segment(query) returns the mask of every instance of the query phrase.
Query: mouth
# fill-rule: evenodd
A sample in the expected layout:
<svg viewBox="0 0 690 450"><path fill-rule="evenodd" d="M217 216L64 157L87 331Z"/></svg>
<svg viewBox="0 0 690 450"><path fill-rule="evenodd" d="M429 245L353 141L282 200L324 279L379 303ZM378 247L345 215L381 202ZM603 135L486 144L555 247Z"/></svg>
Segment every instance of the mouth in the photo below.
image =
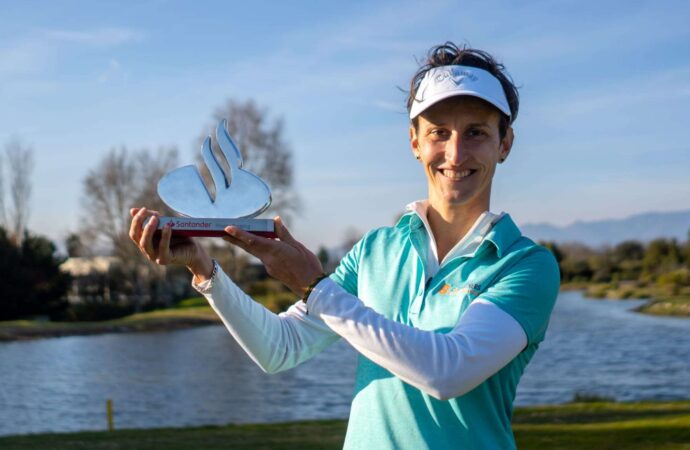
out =
<svg viewBox="0 0 690 450"><path fill-rule="evenodd" d="M449 179L452 181L461 181L473 175L477 171L473 169L458 170L446 169L439 169L439 171L444 177Z"/></svg>

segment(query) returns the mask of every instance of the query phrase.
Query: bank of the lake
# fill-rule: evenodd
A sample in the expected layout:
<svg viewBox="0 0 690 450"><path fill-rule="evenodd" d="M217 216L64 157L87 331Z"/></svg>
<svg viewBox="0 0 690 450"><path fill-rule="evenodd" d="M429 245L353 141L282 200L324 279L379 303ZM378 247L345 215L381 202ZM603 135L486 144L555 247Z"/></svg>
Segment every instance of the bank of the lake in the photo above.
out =
<svg viewBox="0 0 690 450"><path fill-rule="evenodd" d="M513 427L518 446L522 450L553 448L565 450L586 448L590 450L621 448L632 450L658 450L690 448L690 401L672 402L612 403L585 403L519 408L515 411ZM85 432L1 437L0 448L21 450L38 448L65 449L172 449L204 448L209 449L245 449L268 448L297 449L341 449L347 424L345 420L329 420L268 424L251 424L204 427L133 430L122 430L111 432Z"/></svg>
<svg viewBox="0 0 690 450"><path fill-rule="evenodd" d="M561 286L561 291L571 291L576 290L583 291L586 298L595 300L599 299L620 300L645 300L645 303L635 308L636 312L653 315L675 317L690 317L690 289L686 288L676 293L670 292L666 289L654 286L639 286L633 282L622 282L618 283L567 283Z"/></svg>
<svg viewBox="0 0 690 450"><path fill-rule="evenodd" d="M134 332L153 331L170 331L198 326L219 324L220 320L212 309L208 305L189 308L158 310L149 312L134 314L120 319L94 322L55 322L36 320L0 321L0 341L8 341L56 337Z"/></svg>
<svg viewBox="0 0 690 450"><path fill-rule="evenodd" d="M115 320L92 322L59 322L23 320L0 322L0 342L17 340L111 333L157 331L170 331L198 326L219 324L220 320L215 313L205 302L203 298L188 299L189 304L203 306L197 306L160 310L136 314ZM624 284L596 283L567 283L562 286L562 291L582 290L586 297L592 299L643 299L647 302L635 308L637 312L659 316L690 317L690 293L683 293L679 295L669 295L659 289L647 287L639 288Z"/></svg>

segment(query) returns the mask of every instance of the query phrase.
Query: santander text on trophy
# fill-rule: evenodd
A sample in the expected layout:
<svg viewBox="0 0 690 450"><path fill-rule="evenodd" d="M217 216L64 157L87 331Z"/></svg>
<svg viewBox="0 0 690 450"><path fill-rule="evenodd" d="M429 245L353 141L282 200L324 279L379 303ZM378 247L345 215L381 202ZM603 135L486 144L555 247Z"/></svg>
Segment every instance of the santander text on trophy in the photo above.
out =
<svg viewBox="0 0 690 450"><path fill-rule="evenodd" d="M219 162L211 147L211 136L206 137L201 149L204 164L208 167L215 189L215 196L207 188L197 168L193 165L182 166L171 171L160 179L157 189L160 197L172 210L184 217L161 217L158 226L159 230L171 222L173 235L198 236L223 236L225 227L232 225L255 234L275 238L274 222L270 219L254 219L271 205L271 194L268 185L258 176L242 168L243 164L241 153L226 130L226 120L221 120L216 129L216 141L230 169L228 174Z"/></svg>

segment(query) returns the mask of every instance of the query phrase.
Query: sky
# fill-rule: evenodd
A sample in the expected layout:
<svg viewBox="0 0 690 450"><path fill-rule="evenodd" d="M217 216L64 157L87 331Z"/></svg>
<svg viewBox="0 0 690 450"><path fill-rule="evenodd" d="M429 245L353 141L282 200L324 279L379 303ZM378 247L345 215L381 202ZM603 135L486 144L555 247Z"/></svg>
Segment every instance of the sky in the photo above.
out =
<svg viewBox="0 0 690 450"><path fill-rule="evenodd" d="M625 217L639 212L690 209L690 26L690 3L681 1L443 1L319 2L313 1L191 2L158 0L128 1L0 1L0 147L16 137L35 149L29 229L61 242L89 216L83 205L84 178L112 148L149 149L177 146L182 164L193 162L197 139L216 109L230 98L242 101L252 99L285 123L285 138L293 152L295 188L304 205L288 224L294 236L312 248L337 245L349 233L390 225L408 202L426 197L426 176L410 151L404 89L429 48L449 40L485 50L501 60L520 89L521 108L514 126L516 139L509 159L498 168L494 181L491 210L509 212L517 223L549 222L561 226L575 221Z"/></svg>

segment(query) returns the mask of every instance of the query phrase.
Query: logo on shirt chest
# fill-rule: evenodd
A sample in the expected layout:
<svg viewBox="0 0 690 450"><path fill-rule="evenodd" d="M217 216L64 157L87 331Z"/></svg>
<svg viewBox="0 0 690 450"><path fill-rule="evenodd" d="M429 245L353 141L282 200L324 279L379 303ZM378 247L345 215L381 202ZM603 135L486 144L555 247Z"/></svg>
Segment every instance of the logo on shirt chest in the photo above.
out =
<svg viewBox="0 0 690 450"><path fill-rule="evenodd" d="M444 296L457 296L463 294L470 294L475 296L480 294L481 290L481 285L477 283L469 283L465 286L457 287L451 285L446 282L439 290L437 293Z"/></svg>

